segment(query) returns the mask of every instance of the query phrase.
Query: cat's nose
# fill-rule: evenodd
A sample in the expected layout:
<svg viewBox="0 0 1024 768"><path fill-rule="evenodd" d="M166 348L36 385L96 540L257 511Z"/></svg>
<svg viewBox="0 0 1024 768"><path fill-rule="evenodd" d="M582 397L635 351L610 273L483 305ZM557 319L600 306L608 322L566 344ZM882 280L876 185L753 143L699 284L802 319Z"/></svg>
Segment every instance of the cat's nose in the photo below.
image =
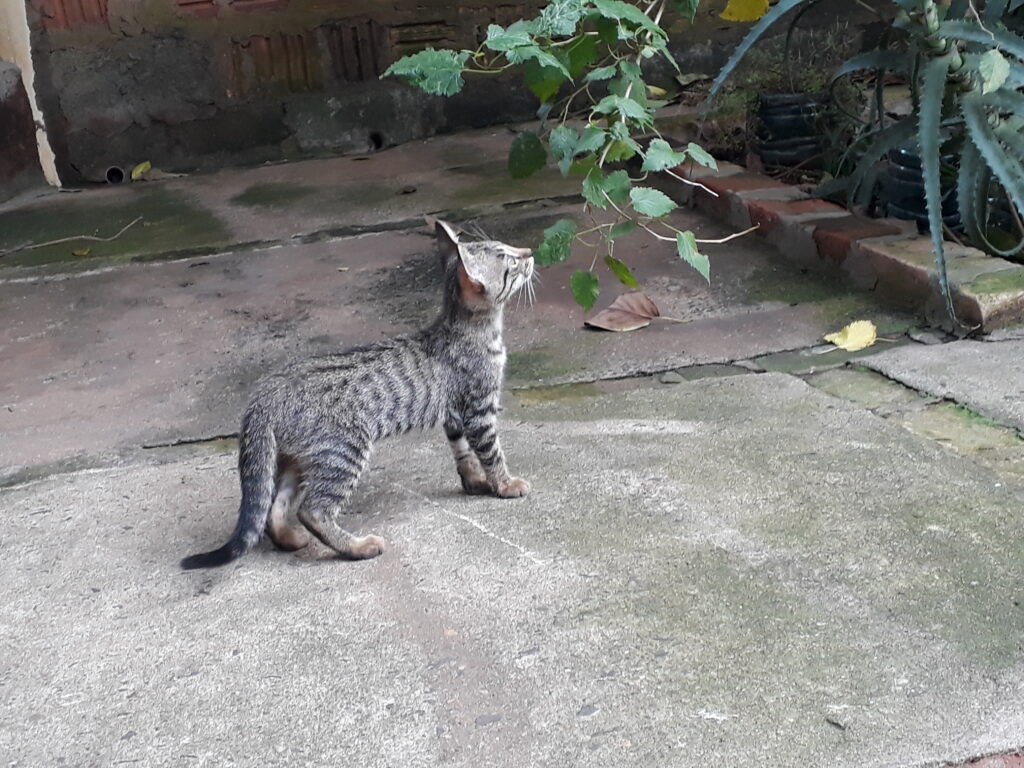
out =
<svg viewBox="0 0 1024 768"><path fill-rule="evenodd" d="M527 258L532 257L533 253L531 249L527 248L522 248L518 249L515 249L514 256L517 259L523 259Z"/></svg>

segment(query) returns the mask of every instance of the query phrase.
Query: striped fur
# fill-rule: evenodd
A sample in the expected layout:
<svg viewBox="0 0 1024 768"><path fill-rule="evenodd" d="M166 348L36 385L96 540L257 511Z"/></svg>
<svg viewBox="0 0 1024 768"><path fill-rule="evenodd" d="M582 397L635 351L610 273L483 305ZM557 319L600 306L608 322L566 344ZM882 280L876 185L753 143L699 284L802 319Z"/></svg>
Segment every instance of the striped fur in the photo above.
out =
<svg viewBox="0 0 1024 768"><path fill-rule="evenodd" d="M186 569L225 565L248 552L266 531L278 548L301 549L314 536L345 559L366 559L382 553L385 541L376 536L355 537L340 525L340 517L377 440L416 429L443 425L465 493L514 497L527 495L530 484L509 474L495 428L505 359L502 331L502 306L533 277L533 258L529 249L518 249L493 241L461 243L451 226L438 221L436 229L445 282L443 309L434 324L417 333L358 347L336 354L302 360L260 381L244 415L239 441L239 472L242 496L238 521L228 542L217 550L184 558L181 564ZM290 510L296 509L299 526L288 523Z"/></svg>

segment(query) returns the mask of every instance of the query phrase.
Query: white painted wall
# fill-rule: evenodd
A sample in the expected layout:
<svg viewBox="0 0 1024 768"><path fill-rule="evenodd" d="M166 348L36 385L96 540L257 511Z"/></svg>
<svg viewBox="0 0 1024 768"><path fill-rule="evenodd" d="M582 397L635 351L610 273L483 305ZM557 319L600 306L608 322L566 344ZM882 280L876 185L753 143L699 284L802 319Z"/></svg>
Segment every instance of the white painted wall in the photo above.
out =
<svg viewBox="0 0 1024 768"><path fill-rule="evenodd" d="M34 70L31 57L29 29L26 14L26 0L0 0L0 58L14 62L21 70L23 80L37 128L36 134L40 163L48 182L53 185L60 186L60 180L56 168L54 155L43 125L44 121L37 102L34 84Z"/></svg>

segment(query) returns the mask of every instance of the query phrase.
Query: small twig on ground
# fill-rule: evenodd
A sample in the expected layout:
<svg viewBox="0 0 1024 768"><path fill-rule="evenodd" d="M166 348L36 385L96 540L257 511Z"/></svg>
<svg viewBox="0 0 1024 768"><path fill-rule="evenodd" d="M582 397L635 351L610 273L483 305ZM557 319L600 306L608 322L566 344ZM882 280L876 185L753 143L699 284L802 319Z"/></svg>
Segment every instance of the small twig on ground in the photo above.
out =
<svg viewBox="0 0 1024 768"><path fill-rule="evenodd" d="M36 249L73 241L84 240L95 242L109 242L115 240L130 228L140 221L144 217L138 216L132 221L115 234L109 237L102 237L87 235L79 235L66 237L40 243L28 244L17 246L9 250L0 252L0 257L6 256L22 250L32 250Z"/></svg>

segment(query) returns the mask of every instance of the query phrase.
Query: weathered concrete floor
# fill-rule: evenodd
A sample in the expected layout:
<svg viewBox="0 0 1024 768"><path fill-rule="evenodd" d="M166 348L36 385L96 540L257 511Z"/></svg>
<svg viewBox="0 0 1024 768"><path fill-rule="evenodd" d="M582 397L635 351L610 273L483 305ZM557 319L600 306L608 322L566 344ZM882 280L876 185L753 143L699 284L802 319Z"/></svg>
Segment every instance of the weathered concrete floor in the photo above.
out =
<svg viewBox="0 0 1024 768"><path fill-rule="evenodd" d="M220 540L227 533L236 496L233 457L224 454L155 467L62 476L4 493L2 673L2 751L18 765L110 765L129 760L148 765L373 765L679 766L717 764L868 766L933 765L1019 745L1024 731L1024 631L1021 490L936 445L784 374L748 375L520 408L504 431L511 461L536 484L534 494L521 502L462 497L440 436L385 446L355 503L374 513L366 525L392 542L388 554L369 563L309 562L264 550L224 572L182 574L176 557Z"/></svg>
<svg viewBox="0 0 1024 768"><path fill-rule="evenodd" d="M347 169L380 166L389 187L415 186L423 176L435 176L433 187L417 187L421 209L472 218L493 235L524 246L539 243L543 229L561 216L579 215L580 205L537 198L541 191L578 189L576 179L546 187L535 181L511 182L495 164L507 149L506 133L441 138L427 149L403 147L359 162L347 159L260 168L143 187L186 197L206 213L186 240L202 240L206 219L215 218L230 240L283 237L273 245L245 248L225 245L216 253L182 259L175 239L161 240L159 221L141 245L151 255L164 248L163 259L139 264L99 258L65 260L44 267L0 269L0 431L12 438L0 443L0 481L13 482L61 468L103 465L144 447L233 433L247 392L259 372L289 356L319 352L404 331L427 322L436 310L438 285L432 239L413 217L415 195L393 195L387 206L361 192L368 178L342 176ZM592 253L580 245L569 263L545 270L536 307L509 313L510 385L523 386L629 375L700 363L730 361L809 346L855 317L872 317L885 332L900 334L913 320L880 307L872 298L803 274L753 238L713 249L713 285L680 263L672 247L635 234L618 242L617 255L628 261L664 315L691 321L686 324L660 322L640 334L607 334L581 331L583 315L568 293L569 274L592 261ZM304 179L309 191L295 207L269 196L259 217L232 200L237 191ZM368 233L302 241L287 234L333 228L346 218L372 226ZM56 206L71 220L70 208L92 210L93 191L42 202L29 212ZM679 212L675 224L712 238L728 233L690 212ZM329 209L331 220L318 219L310 201L325 196L347 200ZM605 271L602 304L624 289ZM98 191L131 202L132 188Z"/></svg>
<svg viewBox="0 0 1024 768"><path fill-rule="evenodd" d="M812 348L822 335L856 318L869 318L902 344L913 319L793 269L755 240L712 251L714 282L710 288L666 251L637 238L618 246L665 314L689 320L619 335L586 332L565 287L569 273L591 257L545 271L537 306L509 314L510 359L503 436L514 467L534 483L534 495L516 502L462 497L440 434L383 445L355 501L365 527L389 538L389 552L370 563L312 562L262 549L226 572L182 574L178 557L220 542L232 524L238 496L231 440L245 394L259 372L283 359L395 333L424 322L437 304L430 239L413 225L423 211L453 213L515 243L534 244L553 219L579 210L570 202L505 180L497 171L508 138L482 133L374 156L229 173L153 186L157 211L171 211L119 254L0 270L0 501L0 751L12 765L251 765L484 766L629 765L644 768L714 764L885 766L937 765L1024 746L1024 562L1018 514L1024 495L1024 447L1011 406L1020 382L994 375L1024 352L1024 341L929 348L937 363L925 369L918 346L878 345L853 364L878 367L907 387ZM38 204L79 208L80 221L97 216L93 193ZM725 232L685 211L675 222L712 238ZM409 192L380 199L364 189L374 181ZM184 250L162 227L172 219L186 229ZM206 211L190 230L188 210Z"/></svg>

